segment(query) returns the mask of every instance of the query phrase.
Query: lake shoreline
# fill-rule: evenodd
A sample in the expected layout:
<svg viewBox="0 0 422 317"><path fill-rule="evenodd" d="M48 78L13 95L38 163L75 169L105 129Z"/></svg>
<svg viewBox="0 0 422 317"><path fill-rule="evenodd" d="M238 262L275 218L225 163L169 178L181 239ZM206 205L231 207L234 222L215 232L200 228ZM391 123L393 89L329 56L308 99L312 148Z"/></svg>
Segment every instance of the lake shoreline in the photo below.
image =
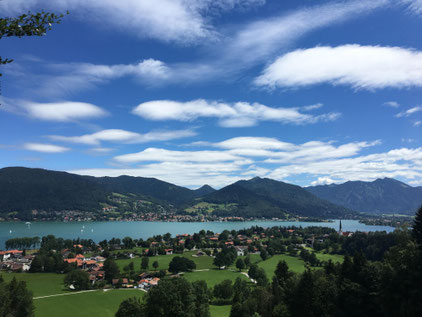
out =
<svg viewBox="0 0 422 317"><path fill-rule="evenodd" d="M11 238L30 237L51 235L68 239L73 239L77 238L86 239L91 239L97 242L107 239L116 238L123 238L127 236L138 239L141 238L146 239L155 235L161 235L167 233L171 233L172 235L198 232L203 229L212 231L216 233L226 230L236 230L248 228L254 226L265 227L308 227L312 226L327 227L338 230L340 220L331 219L331 222L311 222L289 221L269 221L263 220L259 221L229 222L181 222L115 221L97 221L51 222L32 222L29 225L22 221L18 222L0 222L0 250L6 241ZM371 226L360 223L358 220L342 220L342 227L343 231L360 231L364 232L375 231L382 231L391 232L395 228L384 226Z"/></svg>

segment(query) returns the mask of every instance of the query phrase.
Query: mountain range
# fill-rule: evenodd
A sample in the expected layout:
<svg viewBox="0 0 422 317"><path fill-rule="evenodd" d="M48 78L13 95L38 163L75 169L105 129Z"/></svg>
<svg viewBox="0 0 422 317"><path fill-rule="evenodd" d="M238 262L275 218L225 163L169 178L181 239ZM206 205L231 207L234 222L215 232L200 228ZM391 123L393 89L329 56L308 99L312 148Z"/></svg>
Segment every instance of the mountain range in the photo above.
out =
<svg viewBox="0 0 422 317"><path fill-rule="evenodd" d="M417 208L421 206L422 202L422 186L417 187L413 187L392 178L382 178L371 182L357 181L351 181L341 184L335 184L314 186L306 188L309 192L322 199L325 199L333 203L361 212L372 214L399 214L414 215Z"/></svg>
<svg viewBox="0 0 422 317"><path fill-rule="evenodd" d="M207 210L216 216L229 216L277 218L296 216L323 218L343 218L357 215L356 211L382 213L388 211L412 214L422 199L422 187L413 187L392 179L378 180L372 183L358 182L349 182L339 185L314 186L306 188L266 178L257 177L249 180L242 180L217 190L207 184L196 190L190 189L152 178L126 176L112 177L104 177L82 176L69 173L41 169L18 167L0 168L0 216L13 213L18 217L27 219L32 210L56 211L71 210L98 212L105 206L112 205L117 206L115 195L121 195L136 200L145 200L183 214L190 210L200 210L195 206L213 206Z"/></svg>

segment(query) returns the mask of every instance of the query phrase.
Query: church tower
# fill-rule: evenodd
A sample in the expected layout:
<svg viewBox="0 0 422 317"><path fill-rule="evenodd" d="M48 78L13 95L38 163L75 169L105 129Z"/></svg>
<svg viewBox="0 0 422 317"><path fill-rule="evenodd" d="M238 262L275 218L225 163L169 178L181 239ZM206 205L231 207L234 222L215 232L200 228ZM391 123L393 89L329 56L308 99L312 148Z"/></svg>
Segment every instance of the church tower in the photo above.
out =
<svg viewBox="0 0 422 317"><path fill-rule="evenodd" d="M342 230L342 223L340 218L339 229L338 234L341 235L342 235L343 231Z"/></svg>

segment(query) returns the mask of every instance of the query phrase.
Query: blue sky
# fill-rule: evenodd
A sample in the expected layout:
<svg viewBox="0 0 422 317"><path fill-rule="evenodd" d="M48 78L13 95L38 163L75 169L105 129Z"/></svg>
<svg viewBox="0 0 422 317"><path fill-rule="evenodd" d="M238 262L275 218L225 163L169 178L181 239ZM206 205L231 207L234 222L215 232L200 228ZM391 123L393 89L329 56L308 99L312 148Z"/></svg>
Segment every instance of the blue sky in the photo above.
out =
<svg viewBox="0 0 422 317"><path fill-rule="evenodd" d="M97 176L127 175L154 177L193 189L206 183L218 188L239 180L257 176L268 177L304 186L352 180L372 180L382 177L393 177L415 186L422 185L422 37L422 1L399 0L335 1L287 0L283 1L259 0L60 0L2 0L0 6L3 17L42 9L59 13L68 10L69 14L44 37L1 39L1 56L15 59L12 64L0 67L3 74L0 114L0 167L13 166L39 167Z"/></svg>

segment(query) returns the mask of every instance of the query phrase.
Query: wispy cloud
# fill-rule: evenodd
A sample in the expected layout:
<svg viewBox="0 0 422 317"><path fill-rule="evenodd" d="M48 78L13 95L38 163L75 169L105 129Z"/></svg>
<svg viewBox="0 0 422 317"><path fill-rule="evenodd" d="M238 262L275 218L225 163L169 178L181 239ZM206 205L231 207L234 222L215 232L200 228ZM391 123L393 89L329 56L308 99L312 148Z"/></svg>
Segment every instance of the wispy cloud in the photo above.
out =
<svg viewBox="0 0 422 317"><path fill-rule="evenodd" d="M410 11L414 13L419 15L422 14L422 0L399 0L402 4L406 5Z"/></svg>
<svg viewBox="0 0 422 317"><path fill-rule="evenodd" d="M32 151L47 153L62 153L67 151L70 150L69 148L50 144L36 143L27 143L23 145L24 149Z"/></svg>
<svg viewBox="0 0 422 317"><path fill-rule="evenodd" d="M58 141L92 145L98 145L102 142L120 143L129 144L136 144L157 141L164 141L195 136L196 132L190 129L183 130L153 131L144 134L118 129L106 129L91 134L87 134L79 136L68 136L50 135L49 138Z"/></svg>
<svg viewBox="0 0 422 317"><path fill-rule="evenodd" d="M41 103L23 100L19 100L7 98L1 98L3 109L7 111L28 116L35 119L47 121L53 121L64 122L84 120L85 119L100 118L108 115L108 112L97 106L89 103L68 101L64 101L49 103Z"/></svg>
<svg viewBox="0 0 422 317"><path fill-rule="evenodd" d="M227 152L217 151L175 151L163 149L153 148L148 148L143 151L137 153L121 155L113 158L120 163L134 163L147 161L164 162L218 162L242 160L243 159L239 156L234 155Z"/></svg>
<svg viewBox="0 0 422 317"><path fill-rule="evenodd" d="M334 85L346 85L358 89L365 89L372 90L386 88L395 88L418 87L422 86L422 52L398 47L363 46L359 45L345 45L331 48L327 46L296 50L280 57L265 69L263 73L255 81L256 85L271 87L300 87L326 83Z"/></svg>
<svg viewBox="0 0 422 317"><path fill-rule="evenodd" d="M133 111L134 114L150 120L167 120L190 121L203 117L206 118L218 118L220 126L227 127L244 127L255 126L261 121L273 121L288 124L305 124L314 123L322 121L333 121L339 118L340 113L329 113L318 115L305 114L300 112L300 108L273 108L257 103L240 102L232 103L228 103L199 99L194 101L182 102L167 100L158 100L145 102L137 106Z"/></svg>
<svg viewBox="0 0 422 317"><path fill-rule="evenodd" d="M58 1L64 7L70 5L81 10L96 8L96 16L104 10L117 14L115 18L105 20L124 25L143 35L167 40L186 41L199 41L203 42L201 58L184 62L170 63L151 58L130 64L117 64L111 65L80 63L58 64L51 65L41 62L36 65L42 68L41 75L38 68L34 71L31 64L21 63L19 74L26 74L19 77L19 83L29 81L32 88L31 92L43 95L58 96L92 88L110 81L129 76L143 84L152 85L182 83L193 84L218 78L230 80L239 76L246 69L262 64L266 64L278 54L285 52L299 39L310 32L368 14L388 4L390 0L375 0L369 1L357 0L326 3L322 5L303 7L249 23L235 25L222 30L218 36L218 41L210 42L210 38L216 35L215 29L205 26L200 15L198 19L190 18L185 28L178 29L178 21L172 22L172 17L167 17L166 12L171 16L173 6L179 6L193 10L195 17L199 14L207 14L216 10L235 8L240 6L247 7L265 2L257 0L223 0L219 1L203 0L153 0L143 1L131 0L117 2L113 0L102 1L100 6L93 6L97 1L92 0ZM146 22L153 19L161 31L139 32L139 26L134 28L134 21ZM13 0L0 3L8 3L8 9L25 5L29 8L38 0L19 1L15 4ZM157 16L142 7L154 5L162 16ZM16 76L16 70L12 71L8 66L3 69L10 76ZM120 17L122 8L129 13L124 18ZM191 27L197 20L199 27ZM164 6L169 1L172 5ZM171 31L163 30L171 27ZM146 19L142 15L149 15ZM177 15L178 9L173 13ZM137 15L132 20L132 15ZM207 37L207 41L202 40Z"/></svg>
<svg viewBox="0 0 422 317"><path fill-rule="evenodd" d="M42 0L2 0L0 4L0 9L3 13L10 14L24 13L29 10L39 9L59 11L68 10L72 12L72 16L94 26L100 22L101 27L106 27L123 31L141 38L148 38L181 43L193 43L206 38L214 38L218 36L211 23L210 17L215 13L233 9L238 7L245 8L263 4L266 0L145 0L122 0L118 1L112 0L62 0L58 1Z"/></svg>
<svg viewBox="0 0 422 317"><path fill-rule="evenodd" d="M408 117L414 114L415 113L422 111L422 106L415 106L417 107L413 107L405 111L401 112L396 115L396 117Z"/></svg>
<svg viewBox="0 0 422 317"><path fill-rule="evenodd" d="M398 102L394 101L390 101L386 102L382 105L394 108L396 108L400 107L400 104Z"/></svg>

